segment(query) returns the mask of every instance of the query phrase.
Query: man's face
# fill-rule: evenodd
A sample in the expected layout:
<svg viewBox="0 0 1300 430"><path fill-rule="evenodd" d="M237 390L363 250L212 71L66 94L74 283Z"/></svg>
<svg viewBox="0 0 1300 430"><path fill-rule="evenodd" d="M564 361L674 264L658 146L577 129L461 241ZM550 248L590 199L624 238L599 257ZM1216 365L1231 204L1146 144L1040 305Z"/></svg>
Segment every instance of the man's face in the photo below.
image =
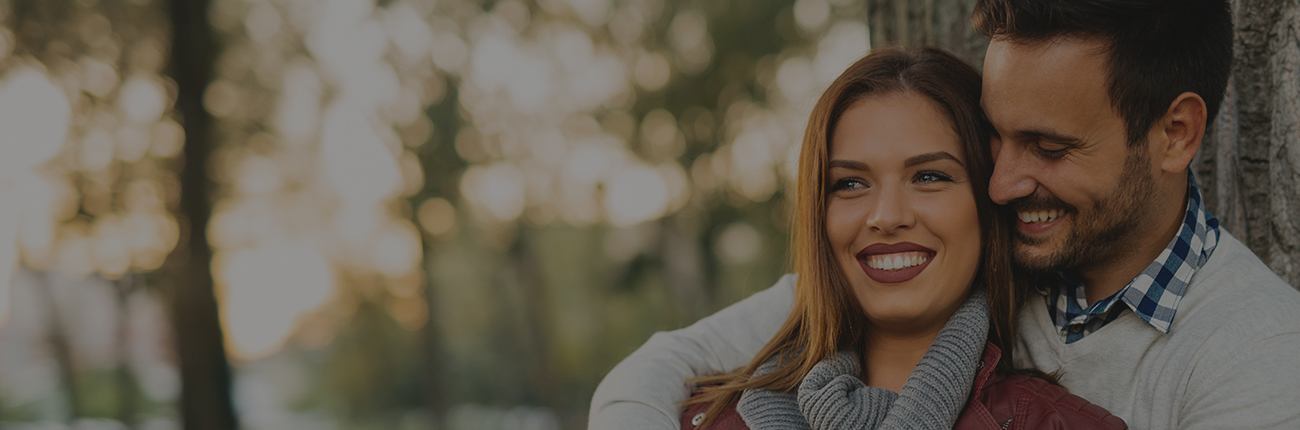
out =
<svg viewBox="0 0 1300 430"><path fill-rule="evenodd" d="M1127 145L1124 121L1111 105L1106 84L1108 69L1104 42L1087 39L1059 38L1040 42L991 41L985 57L982 104L998 134L991 143L996 163L988 190L994 202L1012 207L1018 215L1015 258L1018 264L1029 270L1081 269L1111 262L1122 249L1129 248L1123 241L1135 235L1148 216L1154 171L1145 143L1132 149Z"/></svg>

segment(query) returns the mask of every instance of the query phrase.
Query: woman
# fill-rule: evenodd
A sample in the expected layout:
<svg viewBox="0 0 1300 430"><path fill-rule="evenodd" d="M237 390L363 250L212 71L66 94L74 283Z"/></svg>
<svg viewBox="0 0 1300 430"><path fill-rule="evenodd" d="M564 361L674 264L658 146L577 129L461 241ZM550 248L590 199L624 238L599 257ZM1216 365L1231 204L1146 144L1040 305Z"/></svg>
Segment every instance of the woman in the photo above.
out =
<svg viewBox="0 0 1300 430"><path fill-rule="evenodd" d="M985 192L992 169L988 127L979 106L980 78L972 67L942 51L882 49L860 59L831 84L813 109L801 149L793 229L794 268L798 275L794 311L778 333L747 366L732 373L703 378L683 417L683 428L957 428L1125 428L1124 422L1040 377L1011 369L1011 347L1020 295L1010 267L1011 218L991 202Z"/></svg>

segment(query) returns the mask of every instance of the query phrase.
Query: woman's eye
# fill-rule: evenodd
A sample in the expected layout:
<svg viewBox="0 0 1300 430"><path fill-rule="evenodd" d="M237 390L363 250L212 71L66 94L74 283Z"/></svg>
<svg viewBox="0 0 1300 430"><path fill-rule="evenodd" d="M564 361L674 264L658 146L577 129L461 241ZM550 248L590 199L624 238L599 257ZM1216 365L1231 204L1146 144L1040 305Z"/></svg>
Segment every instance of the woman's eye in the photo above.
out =
<svg viewBox="0 0 1300 430"><path fill-rule="evenodd" d="M941 172L931 171L923 171L916 174L915 181L921 183L926 184L940 182L951 182L953 178Z"/></svg>
<svg viewBox="0 0 1300 430"><path fill-rule="evenodd" d="M867 184L859 179L846 178L833 182L831 190L835 191L858 190L867 188Z"/></svg>

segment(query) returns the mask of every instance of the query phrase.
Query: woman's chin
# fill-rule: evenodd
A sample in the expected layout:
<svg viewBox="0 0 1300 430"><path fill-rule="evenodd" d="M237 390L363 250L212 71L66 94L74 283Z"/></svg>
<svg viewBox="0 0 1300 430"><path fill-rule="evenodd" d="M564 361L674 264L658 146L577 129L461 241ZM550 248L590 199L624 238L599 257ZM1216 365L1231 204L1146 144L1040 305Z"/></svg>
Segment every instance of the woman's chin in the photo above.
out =
<svg viewBox="0 0 1300 430"><path fill-rule="evenodd" d="M864 295L859 295L859 301L867 319L872 325L892 331L912 331L933 329L937 325L940 329L952 315L945 310L951 307L948 298L941 295L916 294L920 291L912 291L911 294L887 293Z"/></svg>
<svg viewBox="0 0 1300 430"><path fill-rule="evenodd" d="M873 327L890 331L914 331L921 327L929 326L936 318L932 315L925 313L922 309L909 307L905 309L895 307L887 309L880 309L874 306L865 310L867 319Z"/></svg>

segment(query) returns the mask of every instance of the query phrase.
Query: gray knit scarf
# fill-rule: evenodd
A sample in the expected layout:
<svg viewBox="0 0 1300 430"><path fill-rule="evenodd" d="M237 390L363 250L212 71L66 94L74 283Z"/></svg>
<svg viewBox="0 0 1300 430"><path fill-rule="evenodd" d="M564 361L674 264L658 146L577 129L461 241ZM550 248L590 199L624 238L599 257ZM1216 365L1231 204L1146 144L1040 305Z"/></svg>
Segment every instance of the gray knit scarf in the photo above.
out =
<svg viewBox="0 0 1300 430"><path fill-rule="evenodd" d="M764 390L745 390L736 408L749 428L757 430L776 429L924 429L951 428L964 408L987 340L989 319L985 293L977 288L948 321L906 382L900 393L864 385L859 376L861 372L857 352L842 351L818 363L805 377L795 393ZM764 374L773 370L776 364L773 359L758 368L756 374Z"/></svg>

